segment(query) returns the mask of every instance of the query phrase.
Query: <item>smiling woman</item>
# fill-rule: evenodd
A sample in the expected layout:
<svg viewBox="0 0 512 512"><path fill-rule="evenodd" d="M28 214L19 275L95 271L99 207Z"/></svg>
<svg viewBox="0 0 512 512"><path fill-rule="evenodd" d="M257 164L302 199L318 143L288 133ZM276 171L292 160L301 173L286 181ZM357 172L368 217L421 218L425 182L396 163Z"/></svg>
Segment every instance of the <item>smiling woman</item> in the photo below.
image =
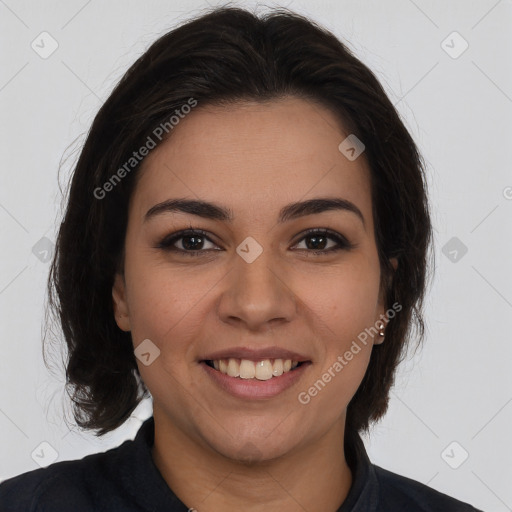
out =
<svg viewBox="0 0 512 512"><path fill-rule="evenodd" d="M360 435L385 414L397 364L410 339L413 326L423 335L422 300L424 295L431 230L423 167L415 144L374 75L330 33L298 15L281 9L259 17L239 8L221 8L189 22L158 39L127 72L95 118L72 178L67 210L60 229L49 284L50 297L59 316L69 351L66 374L77 423L102 435L122 425L143 397L152 396L153 416L143 424L136 438L108 452L58 464L9 479L0 486L1 510L72 510L155 511L264 511L468 511L477 509L370 463ZM107 188L103 185L132 158L134 165ZM175 124L171 117L176 110L183 113Z"/></svg>

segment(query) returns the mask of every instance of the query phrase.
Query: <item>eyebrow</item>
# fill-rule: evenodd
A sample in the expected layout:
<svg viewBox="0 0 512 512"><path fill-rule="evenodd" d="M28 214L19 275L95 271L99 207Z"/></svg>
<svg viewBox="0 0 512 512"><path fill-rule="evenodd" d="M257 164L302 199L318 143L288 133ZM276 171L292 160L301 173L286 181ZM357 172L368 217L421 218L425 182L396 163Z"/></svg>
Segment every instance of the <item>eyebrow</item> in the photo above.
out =
<svg viewBox="0 0 512 512"><path fill-rule="evenodd" d="M197 200L177 198L178 199L170 199L157 204L150 208L145 215L144 222L160 214L167 213L174 213L178 212L195 215L207 219L228 222L233 222L234 218L233 212L229 209L217 204L201 200ZM339 210L351 212L358 217L366 228L365 219L359 208L353 203L343 198L331 197L316 198L300 202L290 203L281 209L278 218L278 223L282 223L305 216L321 213L327 211Z"/></svg>

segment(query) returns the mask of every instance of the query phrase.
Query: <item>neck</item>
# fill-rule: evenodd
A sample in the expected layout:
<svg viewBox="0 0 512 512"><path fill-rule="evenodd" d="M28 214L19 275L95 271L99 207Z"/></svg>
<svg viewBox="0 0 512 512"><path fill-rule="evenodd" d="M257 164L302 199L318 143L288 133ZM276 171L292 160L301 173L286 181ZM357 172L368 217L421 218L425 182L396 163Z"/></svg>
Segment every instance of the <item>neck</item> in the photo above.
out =
<svg viewBox="0 0 512 512"><path fill-rule="evenodd" d="M155 440L152 453L155 464L165 480L176 496L191 509L195 509L199 512L218 512L226 510L243 510L247 512L261 512L271 510L279 510L283 512L311 511L336 512L348 494L352 481L352 476L344 455L344 418L338 422L323 436L314 443L285 456L260 462L246 463L230 459L213 450L206 444L193 439L175 426L162 414L155 410Z"/></svg>

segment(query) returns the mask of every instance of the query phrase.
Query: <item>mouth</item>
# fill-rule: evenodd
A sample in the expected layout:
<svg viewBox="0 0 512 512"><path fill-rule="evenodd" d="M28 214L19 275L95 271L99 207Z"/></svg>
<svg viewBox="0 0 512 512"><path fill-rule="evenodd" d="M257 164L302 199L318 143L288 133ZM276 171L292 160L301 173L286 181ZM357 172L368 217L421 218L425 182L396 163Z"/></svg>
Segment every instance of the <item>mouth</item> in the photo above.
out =
<svg viewBox="0 0 512 512"><path fill-rule="evenodd" d="M234 358L200 360L200 365L215 387L239 399L249 400L269 399L277 396L293 386L298 386L304 374L312 363L311 361L301 361L277 358L273 359L268 358L255 360Z"/></svg>
<svg viewBox="0 0 512 512"><path fill-rule="evenodd" d="M269 358L256 360L230 357L231 358L223 358L206 360L200 361L213 369L223 374L233 378L247 380L257 380L264 381L281 377L282 375L296 370L303 365L310 361L299 361L291 359L276 358L270 359Z"/></svg>
<svg viewBox="0 0 512 512"><path fill-rule="evenodd" d="M279 395L293 386L297 386L303 378L303 374L307 372L307 368L312 365L312 360L301 354L276 346L256 349L251 347L235 347L203 355L198 361L212 384L217 388L239 399L268 399Z"/></svg>

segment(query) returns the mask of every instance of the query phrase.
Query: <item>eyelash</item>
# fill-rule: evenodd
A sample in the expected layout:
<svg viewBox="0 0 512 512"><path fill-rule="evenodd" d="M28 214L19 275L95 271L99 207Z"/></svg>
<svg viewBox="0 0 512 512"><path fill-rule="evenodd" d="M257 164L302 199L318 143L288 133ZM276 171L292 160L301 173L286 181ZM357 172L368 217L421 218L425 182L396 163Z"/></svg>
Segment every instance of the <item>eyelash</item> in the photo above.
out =
<svg viewBox="0 0 512 512"><path fill-rule="evenodd" d="M194 257L200 255L198 254L217 249L199 250L185 250L173 247L174 243L183 238L198 236L214 243L208 236L206 232L200 229L191 228L189 229L180 231L166 236L157 244L156 248L168 251L177 252L185 255ZM305 251L314 255L323 255L337 252L341 250L350 250L355 248L356 246L352 244L343 236L331 230L318 228L313 228L303 233L302 236L295 245L303 241L304 239L314 235L323 235L333 240L337 243L337 247L322 250L306 249L299 249Z"/></svg>

